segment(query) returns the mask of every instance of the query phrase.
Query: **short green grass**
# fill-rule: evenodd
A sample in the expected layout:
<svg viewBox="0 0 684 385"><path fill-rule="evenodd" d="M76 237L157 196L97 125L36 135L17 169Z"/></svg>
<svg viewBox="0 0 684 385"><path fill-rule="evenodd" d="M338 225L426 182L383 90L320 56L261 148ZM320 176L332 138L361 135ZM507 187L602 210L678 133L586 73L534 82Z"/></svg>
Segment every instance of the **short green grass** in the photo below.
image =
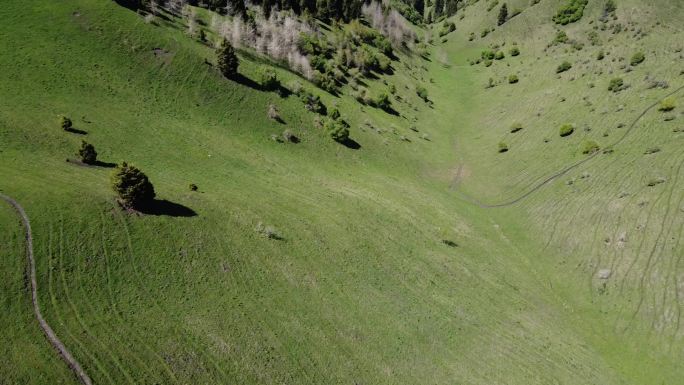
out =
<svg viewBox="0 0 684 385"><path fill-rule="evenodd" d="M33 223L41 299L46 317L97 384L174 383L580 384L677 383L681 377L682 330L677 322L682 246L682 137L655 107L610 154L600 154L516 205L499 209L483 209L464 199L465 194L493 204L520 195L545 176L587 156L580 152L583 141L592 140L607 146L627 132L630 121L683 83L675 67L650 59L622 75L633 87L617 94L587 83L605 84L638 47L649 57L675 57L675 23L683 9L672 1L655 8L634 0L619 2L618 19L636 23L650 33L635 44L628 29L613 37L601 31L603 46L574 51L558 46L545 51L554 29L550 17L561 1L508 3L524 11L481 39L468 40L469 33L496 25L484 2L469 6L448 42L431 47L432 61L402 54L394 74L368 83L373 96L394 84L401 99L391 101L400 117L358 103L349 95L334 97L299 79L330 107L336 105L361 149L353 150L333 142L296 97L283 98L222 79L203 59L213 60L213 49L188 38L174 23L151 24L113 3L78 0L33 4L12 0L3 6L10 16L0 29L8 39L0 63L3 69L0 92L0 189L23 203ZM19 223L7 207L0 211L3 284L3 356L0 377L11 383L75 383L34 324L22 275L23 253ZM63 132L56 116L68 115L106 162L130 161L150 175L159 197L192 208L197 217L138 216L120 211L108 186L109 169L78 167L63 161L74 154L84 136ZM490 45L516 41L521 55L506 56L489 67L465 64ZM590 2L581 21L565 27L570 37L581 37L600 16L601 5ZM242 53L242 74L253 80L266 61ZM641 82L646 74L670 82L670 89L646 89ZM276 143L269 138L288 129L302 139L300 144ZM520 84L484 88L490 77L503 84L512 72L520 78ZM562 59L578 63L560 78L553 72ZM574 122L577 132L566 138L557 137L559 125ZM276 104L285 124L267 118L268 104ZM299 78L278 66L274 69L284 84ZM283 239L268 239L259 228L272 227ZM514 149L503 155L494 150L501 141ZM599 269L611 269L610 279L596 279ZM604 61L594 60L599 49L607 51ZM645 156L643 151L654 146L663 151ZM415 91L425 86L428 104ZM629 11L632 5L644 10L638 17ZM525 129L509 132L516 121ZM657 177L667 182L647 187Z"/></svg>

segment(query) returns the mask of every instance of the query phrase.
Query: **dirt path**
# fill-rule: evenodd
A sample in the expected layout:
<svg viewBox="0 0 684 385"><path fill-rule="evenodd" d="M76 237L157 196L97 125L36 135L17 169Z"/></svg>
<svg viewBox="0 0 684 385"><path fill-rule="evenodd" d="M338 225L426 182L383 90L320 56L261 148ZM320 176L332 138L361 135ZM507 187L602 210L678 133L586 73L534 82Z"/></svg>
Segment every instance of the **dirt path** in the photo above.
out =
<svg viewBox="0 0 684 385"><path fill-rule="evenodd" d="M32 304L35 315L41 329L50 343L57 351L61 357L74 373L83 385L92 385L92 381L75 358L71 354L42 316L38 299L35 261L33 251L32 236L30 224L28 217L20 204L10 197L0 193L0 198L10 204L18 213L25 229L26 247L26 255L28 260L30 271L30 277Z"/></svg>
<svg viewBox="0 0 684 385"><path fill-rule="evenodd" d="M517 197L511 199L500 203L484 203L473 197L468 195L461 191L459 194L463 200L483 208L493 208L509 206L518 203L543 187L547 184L559 177L589 161L601 152L598 151L593 153L589 156L574 163L554 173L547 177L527 191ZM605 148L614 147L621 143L631 132L639 120L648 112L654 108L664 99L675 94L684 89L684 85L660 98L641 112L630 124L623 136ZM456 183L456 188L459 186Z"/></svg>

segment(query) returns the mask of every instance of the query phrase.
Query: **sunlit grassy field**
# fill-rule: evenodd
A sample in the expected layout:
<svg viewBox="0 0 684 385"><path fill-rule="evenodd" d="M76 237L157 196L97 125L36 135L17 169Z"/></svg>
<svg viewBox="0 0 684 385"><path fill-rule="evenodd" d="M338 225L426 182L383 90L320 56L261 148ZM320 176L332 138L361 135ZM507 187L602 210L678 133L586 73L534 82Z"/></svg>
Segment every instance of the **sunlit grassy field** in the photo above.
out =
<svg viewBox="0 0 684 385"><path fill-rule="evenodd" d="M369 384L681 384L684 335L679 320L682 298L683 157L680 107L669 113L645 109L682 85L681 31L676 28L684 13L675 2L624 1L619 4L617 19L648 32L636 41L632 31L600 31L600 47L585 41L601 12L601 4L591 2L581 22L565 28L570 36L586 42L582 51L560 45L544 50L555 34L550 17L561 1L516 4L523 12L482 39L479 30L495 24L496 9L487 13L485 1L466 8L446 43L435 37L429 60L402 53L392 75L367 82L372 93L394 83L402 100L392 101L399 117L360 104L347 94L335 98L280 67L275 68L284 83L297 79L331 106L337 105L361 148L351 149L331 141L296 97L282 97L222 78L212 66L214 48L189 38L175 22L146 23L140 16L109 1L69 0L48 3L8 0L3 8L0 103L0 189L24 205L33 225L40 300L47 320L97 384L306 384L310 383ZM76 383L75 379L44 339L33 318L24 275L23 235L12 210L0 210L2 291L0 384ZM119 209L109 183L110 168L68 164L83 139L95 145L102 162L131 162L148 173L160 198L184 209L157 215L139 215ZM484 203L505 202L520 195L545 177L587 156L580 151L584 139L593 139L605 148L626 133L632 122L636 125L618 146L556 179L516 205L494 209L473 204L472 196ZM505 43L506 58L490 66L467 64L492 43ZM240 72L250 79L269 62L242 51ZM59 114L68 115L85 135L63 132L56 121ZM631 87L616 94L607 90L609 79L620 75ZM639 49L647 59L628 73L621 67ZM289 128L302 142L278 143L270 139ZM561 139L557 128L565 122L577 125L573 135ZM268 104L278 105L284 124L267 118ZM432 107L416 97L416 85L427 87ZM669 88L647 88L646 75L669 83ZM563 59L576 64L558 77L554 70ZM270 239L257 230L272 227L280 239ZM595 60L598 49L611 53L601 62ZM522 55L507 55L514 40ZM507 153L496 152L501 140L511 147ZM515 85L504 80L514 72L521 80ZM522 131L509 133L514 121L523 123ZM610 269L610 278L597 278L601 269ZM491 76L498 85L485 89Z"/></svg>

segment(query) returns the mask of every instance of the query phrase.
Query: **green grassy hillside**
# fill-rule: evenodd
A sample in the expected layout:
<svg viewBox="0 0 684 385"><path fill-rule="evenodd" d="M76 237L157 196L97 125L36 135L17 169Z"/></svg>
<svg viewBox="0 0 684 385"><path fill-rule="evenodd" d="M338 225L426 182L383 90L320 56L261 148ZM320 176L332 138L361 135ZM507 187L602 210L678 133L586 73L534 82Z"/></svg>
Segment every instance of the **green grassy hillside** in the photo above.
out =
<svg viewBox="0 0 684 385"><path fill-rule="evenodd" d="M425 60L416 51L398 53L393 72L363 81L374 96L395 85L394 114L356 102L349 84L336 96L325 92L297 74L252 52L239 50L243 77L254 81L263 66L273 67L284 85L297 80L331 107L338 107L359 147L354 150L331 140L298 98L260 90L249 81L225 80L214 68L214 48L188 36L181 20L169 16L148 24L142 16L111 1L71 0L52 2L6 0L0 30L0 190L23 204L32 222L40 299L45 317L96 384L310 384L681 384L684 329L680 324L684 283L684 188L682 112L682 7L677 1L619 1L614 20L600 21L604 2L590 1L580 22L557 27L550 18L564 1L510 2L523 12L496 27L497 6L488 11L488 1L473 2L452 17L457 30L439 38L440 23L415 30L434 37ZM77 383L74 377L45 340L33 318L25 277L22 230L12 210L0 208L0 266L3 278L0 324L0 384ZM94 144L102 162L131 162L146 172L166 206L155 214L138 214L121 210L109 185L110 168L71 164L82 139ZM550 181L518 203L497 209L483 206L513 201L549 176L591 156L589 160ZM487 48L506 53L504 59L471 65ZM57 116L68 115L86 136L61 130ZM584 47L563 42L549 47L559 28ZM672 93L677 105L671 112L658 111L658 102ZM629 87L616 93L608 90L610 80L620 76ZM288 129L300 139L298 144L273 141ZM581 153L588 139L601 146L597 155ZM282 123L267 117L269 103L278 107ZM559 137L559 126L573 123L573 135ZM430 104L415 95L418 85L427 88ZM198 11L212 40L210 14ZM632 67L629 58L640 50L645 61ZM555 73L563 60L573 63L570 71ZM507 153L497 152L500 141L508 145ZM509 55L512 46L519 46L520 56ZM510 133L513 123L521 123L522 130ZM497 28L480 38L482 29Z"/></svg>

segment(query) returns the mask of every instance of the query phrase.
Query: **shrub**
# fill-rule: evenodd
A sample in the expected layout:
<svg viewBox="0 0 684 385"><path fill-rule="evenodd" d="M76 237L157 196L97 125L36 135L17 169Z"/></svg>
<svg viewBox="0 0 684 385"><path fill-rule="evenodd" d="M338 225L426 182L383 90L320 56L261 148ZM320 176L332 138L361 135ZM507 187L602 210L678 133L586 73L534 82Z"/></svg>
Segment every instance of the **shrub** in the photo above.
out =
<svg viewBox="0 0 684 385"><path fill-rule="evenodd" d="M293 143L297 143L299 142L299 138L291 131L289 130L285 130L282 134L283 139L288 142Z"/></svg>
<svg viewBox="0 0 684 385"><path fill-rule="evenodd" d="M336 141L341 143L346 141L349 137L349 130L343 122L335 120L329 119L324 123L324 128L331 138Z"/></svg>
<svg viewBox="0 0 684 385"><path fill-rule="evenodd" d="M326 73L322 73L318 71L315 71L314 74L313 82L322 89L332 94L337 94L338 90L338 87L334 79L330 75Z"/></svg>
<svg viewBox="0 0 684 385"><path fill-rule="evenodd" d="M562 137L566 137L570 135L574 132L574 126L570 124L564 124L560 127L559 131L559 135Z"/></svg>
<svg viewBox="0 0 684 385"><path fill-rule="evenodd" d="M129 165L124 161L120 166L115 169L111 177L112 188L117 195L122 205L127 208L139 208L151 202L155 196L154 188L152 184L144 173L133 165Z"/></svg>
<svg viewBox="0 0 684 385"><path fill-rule="evenodd" d="M578 21L582 18L584 9L588 3L588 0L570 0L562 7L561 7L553 17L553 21L558 24L564 25Z"/></svg>
<svg viewBox="0 0 684 385"><path fill-rule="evenodd" d="M266 226L261 222L259 222L256 227L255 231L265 237L272 240L282 240L284 239L274 227L270 226Z"/></svg>
<svg viewBox="0 0 684 385"><path fill-rule="evenodd" d="M644 56L643 52L637 52L631 57L630 61L630 65L633 66L635 66L641 63L645 60L645 56Z"/></svg>
<svg viewBox="0 0 684 385"><path fill-rule="evenodd" d="M616 93L620 91L625 88L624 82L622 78L613 78L612 80L611 78L608 88L608 90Z"/></svg>
<svg viewBox="0 0 684 385"><path fill-rule="evenodd" d="M522 123L516 122L512 124L510 130L511 133L515 133L523 129Z"/></svg>
<svg viewBox="0 0 684 385"><path fill-rule="evenodd" d="M553 43L554 45L563 43L567 43L569 40L568 36L567 35L564 31L560 30L558 30L555 37L554 38Z"/></svg>
<svg viewBox="0 0 684 385"><path fill-rule="evenodd" d="M280 121L281 119L278 108L274 104L270 103L268 106L267 111L267 115L269 119L277 121Z"/></svg>
<svg viewBox="0 0 684 385"><path fill-rule="evenodd" d="M587 140L583 142L582 147L582 153L585 154L590 154L596 152L600 150L600 146L595 141L589 140Z"/></svg>
<svg viewBox="0 0 684 385"><path fill-rule="evenodd" d="M338 108L334 107L329 114L330 118L334 120L337 120L341 115Z"/></svg>
<svg viewBox="0 0 684 385"><path fill-rule="evenodd" d="M424 87L420 86L416 87L416 94L422 99L426 102L430 101L429 100L428 97L428 93L426 89Z"/></svg>
<svg viewBox="0 0 684 385"><path fill-rule="evenodd" d="M498 151L499 153L503 153L508 151L508 147L506 143L502 142L501 141L498 145Z"/></svg>
<svg viewBox="0 0 684 385"><path fill-rule="evenodd" d="M669 97L662 100L658 108L659 111L667 112L671 111L676 107L675 100L673 97Z"/></svg>
<svg viewBox="0 0 684 385"><path fill-rule="evenodd" d="M450 33L451 32L455 31L456 27L456 25L452 22L448 21L444 23L439 32L439 36L441 37L446 35Z"/></svg>
<svg viewBox="0 0 684 385"><path fill-rule="evenodd" d="M518 75L512 74L510 76L509 74L508 80L509 84L513 84L518 83L519 80L517 76Z"/></svg>
<svg viewBox="0 0 684 385"><path fill-rule="evenodd" d="M387 111L391 109L391 102L388 95L386 93L382 93L376 98L375 103L375 105L379 108L383 109L383 110Z"/></svg>
<svg viewBox="0 0 684 385"><path fill-rule="evenodd" d="M315 113L322 114L326 114L326 109L325 105L321 101L319 95L314 95L309 92L302 90L299 95L300 99L304 104L306 109Z"/></svg>
<svg viewBox="0 0 684 385"><path fill-rule="evenodd" d="M572 68L572 64L570 62L566 61L564 61L557 67L556 72L557 73L561 73L567 71Z"/></svg>
<svg viewBox="0 0 684 385"><path fill-rule="evenodd" d="M511 56L518 56L520 53L520 51L518 47L512 47L509 52Z"/></svg>
<svg viewBox="0 0 684 385"><path fill-rule="evenodd" d="M217 59L217 66L219 70L225 77L229 78L236 77L238 70L239 62L233 46L224 38L222 42L216 51Z"/></svg>
<svg viewBox="0 0 684 385"><path fill-rule="evenodd" d="M88 164L92 164L96 163L97 157L97 153L93 145L86 142L82 140L81 147L78 152L78 155L83 163Z"/></svg>
<svg viewBox="0 0 684 385"><path fill-rule="evenodd" d="M498 51L495 56L495 59L498 60L502 60L505 56L503 52L504 51Z"/></svg>
<svg viewBox="0 0 684 385"><path fill-rule="evenodd" d="M491 60L495 58L496 54L491 50L483 50L481 53L481 58L485 60Z"/></svg>
<svg viewBox="0 0 684 385"><path fill-rule="evenodd" d="M274 91L279 89L281 84L276 74L272 69L268 68L263 68L260 72L260 84L263 89L269 91Z"/></svg>
<svg viewBox="0 0 684 385"><path fill-rule="evenodd" d="M499 25L499 26L503 24L507 21L508 17L508 11L506 3L504 3L500 8L497 20L497 25Z"/></svg>
<svg viewBox="0 0 684 385"><path fill-rule="evenodd" d="M196 184L192 183L190 183L189 186L190 191L194 191L192 192L198 191L198 186Z"/></svg>
<svg viewBox="0 0 684 385"><path fill-rule="evenodd" d="M597 54L597 60L599 60L599 61L604 59L605 58L605 54L603 50L600 50Z"/></svg>
<svg viewBox="0 0 684 385"><path fill-rule="evenodd" d="M66 131L69 131L73 126L72 120L69 118L65 116L60 116L59 119L59 124L62 129Z"/></svg>

